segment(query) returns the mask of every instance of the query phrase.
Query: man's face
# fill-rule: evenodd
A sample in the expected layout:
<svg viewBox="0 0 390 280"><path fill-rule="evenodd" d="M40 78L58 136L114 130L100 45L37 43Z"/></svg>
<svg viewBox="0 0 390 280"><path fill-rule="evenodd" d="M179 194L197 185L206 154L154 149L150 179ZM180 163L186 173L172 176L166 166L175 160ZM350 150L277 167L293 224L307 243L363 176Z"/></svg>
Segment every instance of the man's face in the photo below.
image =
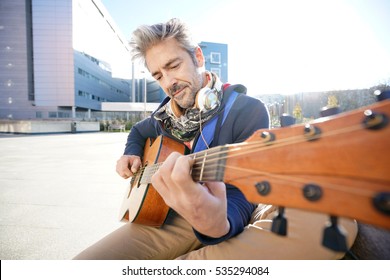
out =
<svg viewBox="0 0 390 280"><path fill-rule="evenodd" d="M196 93L203 87L203 77L199 67L203 66L203 55L200 47L196 51L196 57L197 65L195 65L193 60L186 50L181 47L175 39L171 38L163 41L147 50L145 58L148 69L152 75L159 83L164 92L174 100L181 108L190 108L194 106Z"/></svg>

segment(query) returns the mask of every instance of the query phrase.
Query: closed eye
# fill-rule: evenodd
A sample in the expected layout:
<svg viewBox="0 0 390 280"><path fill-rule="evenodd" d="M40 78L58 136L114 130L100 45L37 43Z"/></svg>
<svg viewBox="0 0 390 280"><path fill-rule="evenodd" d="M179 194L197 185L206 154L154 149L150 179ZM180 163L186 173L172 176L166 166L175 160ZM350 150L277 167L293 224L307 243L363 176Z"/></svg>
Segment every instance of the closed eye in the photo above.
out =
<svg viewBox="0 0 390 280"><path fill-rule="evenodd" d="M182 59L178 58L174 58L166 63L163 68L164 70L168 71L172 70L176 70L180 67L182 63ZM163 74L159 71L157 71L152 73L152 76L158 81L162 78Z"/></svg>

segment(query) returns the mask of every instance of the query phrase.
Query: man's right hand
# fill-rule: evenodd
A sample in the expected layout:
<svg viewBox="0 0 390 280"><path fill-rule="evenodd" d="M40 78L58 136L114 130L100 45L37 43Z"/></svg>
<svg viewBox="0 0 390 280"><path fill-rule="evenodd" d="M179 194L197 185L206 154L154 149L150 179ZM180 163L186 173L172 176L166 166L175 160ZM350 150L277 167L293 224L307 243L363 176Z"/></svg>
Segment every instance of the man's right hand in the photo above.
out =
<svg viewBox="0 0 390 280"><path fill-rule="evenodd" d="M137 172L142 163L140 158L139 156L131 155L123 155L118 159L116 167L116 171L121 177L126 179L133 176L133 174Z"/></svg>

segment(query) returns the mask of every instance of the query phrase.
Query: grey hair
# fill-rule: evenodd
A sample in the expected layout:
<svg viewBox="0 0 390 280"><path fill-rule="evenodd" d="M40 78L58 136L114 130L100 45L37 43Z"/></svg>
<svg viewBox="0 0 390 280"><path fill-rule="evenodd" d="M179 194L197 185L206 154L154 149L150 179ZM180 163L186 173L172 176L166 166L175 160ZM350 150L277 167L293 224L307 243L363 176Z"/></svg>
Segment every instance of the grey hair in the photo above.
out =
<svg viewBox="0 0 390 280"><path fill-rule="evenodd" d="M171 38L175 38L183 49L187 51L190 55L195 64L196 64L195 50L199 45L192 40L191 34L187 26L183 22L176 18L172 18L168 22L151 25L142 25L133 32L133 36L129 43L132 50L132 60L140 59L142 63L146 66L145 56L148 49L165 40Z"/></svg>

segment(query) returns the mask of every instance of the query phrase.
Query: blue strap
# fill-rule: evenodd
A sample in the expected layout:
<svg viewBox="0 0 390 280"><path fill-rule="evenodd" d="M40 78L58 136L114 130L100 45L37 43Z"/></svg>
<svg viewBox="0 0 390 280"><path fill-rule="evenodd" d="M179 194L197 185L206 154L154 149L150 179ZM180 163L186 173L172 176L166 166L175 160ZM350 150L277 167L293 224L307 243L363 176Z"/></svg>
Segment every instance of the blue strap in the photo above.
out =
<svg viewBox="0 0 390 280"><path fill-rule="evenodd" d="M204 127L202 131L202 135L200 136L194 149L194 152L198 152L204 150L209 146L213 139L214 134L216 125L218 119L218 115L212 118ZM221 127L222 126L238 94L236 91L233 91L229 97L229 98L225 106L223 118L221 123Z"/></svg>

